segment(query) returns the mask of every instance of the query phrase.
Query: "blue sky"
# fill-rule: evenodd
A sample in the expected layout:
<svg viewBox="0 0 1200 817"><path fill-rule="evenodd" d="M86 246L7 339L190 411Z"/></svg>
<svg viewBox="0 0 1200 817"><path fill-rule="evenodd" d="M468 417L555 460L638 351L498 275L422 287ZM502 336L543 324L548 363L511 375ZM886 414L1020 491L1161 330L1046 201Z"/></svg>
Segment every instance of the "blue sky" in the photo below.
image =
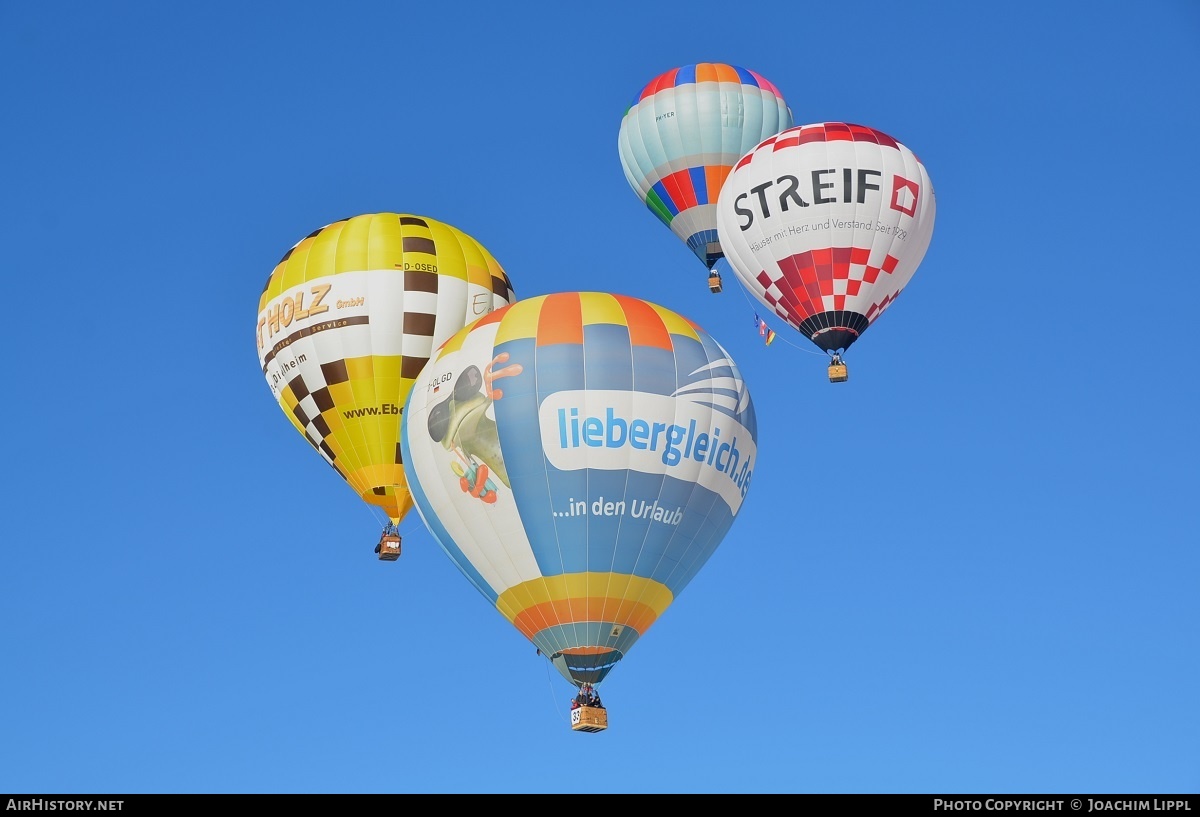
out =
<svg viewBox="0 0 1200 817"><path fill-rule="evenodd" d="M0 791L56 793L1194 793L1200 791L1200 589L1195 307L1200 56L1200 6L1192 2L857 2L751 6L710 2L426 6L349 0L338 4L0 3L0 238L7 313L0 327L9 373L1 407L8 463L0 551ZM404 557L389 565L373 558L380 523L285 421L258 368L252 335L261 287L281 254L315 227L375 210L423 214L461 227L504 264L519 297L571 290L613 291L660 303L704 325L741 365L757 406L760 458L746 504L712 560L602 686L611 728L596 735L570 731L570 687L456 570L413 512L403 521ZM708 60L757 70L783 91L798 124L842 119L896 136L924 160L939 198L930 252L899 300L848 353L849 382L829 384L822 355L784 325L766 348L752 325L756 308L729 274L722 295L709 294L701 264L639 201L624 179L615 144L623 110L645 83L668 68Z"/></svg>

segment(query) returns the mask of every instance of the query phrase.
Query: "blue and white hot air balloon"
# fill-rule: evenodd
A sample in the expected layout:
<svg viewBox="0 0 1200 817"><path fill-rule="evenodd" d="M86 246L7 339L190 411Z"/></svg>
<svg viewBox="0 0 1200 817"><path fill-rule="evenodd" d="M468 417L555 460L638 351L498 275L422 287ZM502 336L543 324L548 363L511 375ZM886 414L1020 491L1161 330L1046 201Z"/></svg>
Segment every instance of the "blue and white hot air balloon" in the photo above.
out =
<svg viewBox="0 0 1200 817"><path fill-rule="evenodd" d="M757 460L755 411L739 369L720 344L694 323L663 307L631 297L591 291L538 296L500 308L457 333L433 354L403 411L402 454L418 512L445 552L485 598L575 686L602 682L673 602L718 548L743 506Z"/></svg>
<svg viewBox="0 0 1200 817"><path fill-rule="evenodd" d="M642 88L623 115L618 136L619 157L628 183L649 210L685 244L708 270L710 291L721 292L717 261L725 255L719 241L716 208L721 188L737 161L762 140L792 126L792 113L777 87L757 72L726 63L698 63L676 67L659 75Z"/></svg>

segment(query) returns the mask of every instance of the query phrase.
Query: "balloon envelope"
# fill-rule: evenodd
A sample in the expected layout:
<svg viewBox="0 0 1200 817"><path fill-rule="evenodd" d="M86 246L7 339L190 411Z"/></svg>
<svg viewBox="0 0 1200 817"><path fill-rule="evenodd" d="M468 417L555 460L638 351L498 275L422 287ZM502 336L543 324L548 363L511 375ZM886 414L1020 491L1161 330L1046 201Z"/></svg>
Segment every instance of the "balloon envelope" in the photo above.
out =
<svg viewBox="0 0 1200 817"><path fill-rule="evenodd" d="M635 298L602 293L563 293L527 299L497 310L455 335L435 353L409 397L403 416L402 446L418 511L442 548L485 598L575 685L602 680L664 612L715 551L741 509L757 458L755 411L741 373L723 348L699 327L668 309Z"/></svg>
<svg viewBox="0 0 1200 817"><path fill-rule="evenodd" d="M639 92L623 116L618 137L619 155L627 180L640 199L710 270L723 255L718 239L715 209L722 183L736 162L758 142L792 125L791 112L778 89L761 75L742 67L720 63L699 63L675 68L656 77Z"/></svg>
<svg viewBox="0 0 1200 817"><path fill-rule="evenodd" d="M878 130L854 124L831 122L794 127L765 140L739 161L721 191L717 211L720 239L730 265L749 292L827 353L846 349L891 305L917 269L929 246L936 212L935 194L926 168L910 149Z"/></svg>
<svg viewBox="0 0 1200 817"><path fill-rule="evenodd" d="M257 337L259 363L275 399L293 425L366 503L381 507L394 524L412 507L399 446L400 412L414 380L435 347L471 321L515 300L507 274L483 246L455 227L421 216L392 213L358 215L326 226L305 237L283 256L268 278L259 302Z"/></svg>

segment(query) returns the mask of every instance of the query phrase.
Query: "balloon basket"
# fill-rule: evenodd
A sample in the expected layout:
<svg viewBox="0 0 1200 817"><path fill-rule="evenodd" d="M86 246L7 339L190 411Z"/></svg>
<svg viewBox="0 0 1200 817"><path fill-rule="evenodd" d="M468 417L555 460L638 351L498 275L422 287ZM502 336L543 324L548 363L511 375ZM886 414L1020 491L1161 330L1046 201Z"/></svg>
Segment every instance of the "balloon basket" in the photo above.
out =
<svg viewBox="0 0 1200 817"><path fill-rule="evenodd" d="M597 732L605 730L608 726L607 710L603 707L581 706L571 711L571 727L573 731L584 732Z"/></svg>
<svg viewBox="0 0 1200 817"><path fill-rule="evenodd" d="M842 363L831 364L828 368L829 382L844 382L848 380L848 373L847 366Z"/></svg>
<svg viewBox="0 0 1200 817"><path fill-rule="evenodd" d="M722 292L722 283L720 275L716 273L713 273L709 275L708 283L710 291L715 294Z"/></svg>
<svg viewBox="0 0 1200 817"><path fill-rule="evenodd" d="M396 561L401 554L401 539L398 535L390 534L385 534L380 540L378 548L378 553L380 561Z"/></svg>

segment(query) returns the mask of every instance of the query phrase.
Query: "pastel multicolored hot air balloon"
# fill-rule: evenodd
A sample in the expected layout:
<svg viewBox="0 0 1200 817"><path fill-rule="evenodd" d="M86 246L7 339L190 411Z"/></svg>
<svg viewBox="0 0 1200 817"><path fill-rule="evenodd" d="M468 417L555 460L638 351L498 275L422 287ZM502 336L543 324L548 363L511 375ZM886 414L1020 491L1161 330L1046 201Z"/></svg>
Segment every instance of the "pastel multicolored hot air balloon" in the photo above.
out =
<svg viewBox="0 0 1200 817"><path fill-rule="evenodd" d="M497 310L455 335L434 354L411 393L403 414L402 449L418 511L442 548L482 595L577 687L603 681L680 594L718 547L743 505L757 460L755 412L740 370L719 343L694 323L659 305L619 295L583 291L534 297Z"/></svg>
<svg viewBox="0 0 1200 817"><path fill-rule="evenodd" d="M628 182L645 205L684 242L709 271L710 291L721 292L720 276L715 266L724 253L719 242L715 211L721 186L737 161L760 141L792 125L792 113L778 89L758 73L738 66L719 63L699 63L675 68L656 77L641 90L624 114L619 130L619 155Z"/></svg>
<svg viewBox="0 0 1200 817"><path fill-rule="evenodd" d="M832 358L830 378L846 380L841 354L865 332L894 301L912 277L929 248L936 212L935 193L925 166L908 147L873 128L838 121L797 126L765 140L741 159L727 180L718 201L717 216L721 244L737 277L755 297Z"/></svg>
<svg viewBox="0 0 1200 817"><path fill-rule="evenodd" d="M260 299L257 322L258 360L272 393L289 421L367 504L380 507L390 520L388 548L379 550L381 559L393 560L400 553L396 526L413 505L399 444L400 413L414 380L437 345L472 321L516 300L506 272L481 244L457 228L423 216L377 212L334 222L308 235L285 254L269 276Z"/></svg>

